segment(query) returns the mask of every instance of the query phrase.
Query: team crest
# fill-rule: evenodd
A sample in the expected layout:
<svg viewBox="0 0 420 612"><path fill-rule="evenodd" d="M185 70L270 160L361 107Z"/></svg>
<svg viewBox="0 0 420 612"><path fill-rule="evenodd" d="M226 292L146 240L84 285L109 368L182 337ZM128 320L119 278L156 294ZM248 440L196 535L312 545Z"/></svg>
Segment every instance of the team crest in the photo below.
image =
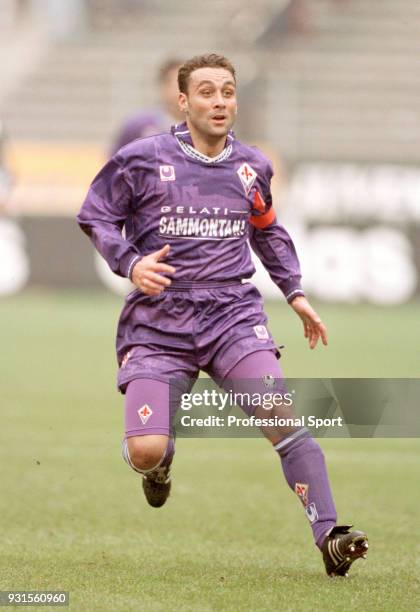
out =
<svg viewBox="0 0 420 612"><path fill-rule="evenodd" d="M244 162L237 171L237 173L245 190L245 193L248 195L255 181L257 174L253 169L248 163Z"/></svg>
<svg viewBox="0 0 420 612"><path fill-rule="evenodd" d="M173 166L171 165L161 165L159 169L160 171L160 177L161 181L175 181L176 176L175 175L175 170Z"/></svg>
<svg viewBox="0 0 420 612"><path fill-rule="evenodd" d="M307 517L311 524L312 523L313 523L319 518L318 515L315 503L312 503L304 509Z"/></svg>
<svg viewBox="0 0 420 612"><path fill-rule="evenodd" d="M128 351L124 356L122 360L121 365L122 368L126 366L127 363L130 358L131 354L131 351Z"/></svg>
<svg viewBox="0 0 420 612"><path fill-rule="evenodd" d="M268 340L269 336L267 328L263 325L257 325L253 327L255 333L258 339L263 340Z"/></svg>
<svg viewBox="0 0 420 612"><path fill-rule="evenodd" d="M307 484L300 483L296 482L295 485L295 492L301 500L305 508L308 504L308 495L309 485Z"/></svg>
<svg viewBox="0 0 420 612"><path fill-rule="evenodd" d="M149 405L145 404L138 410L138 414L143 424L146 424L148 420L153 413L153 412Z"/></svg>
<svg viewBox="0 0 420 612"><path fill-rule="evenodd" d="M276 378L275 380L274 376L267 374L269 375L265 375L262 377L265 387L270 388L274 388L276 383Z"/></svg>

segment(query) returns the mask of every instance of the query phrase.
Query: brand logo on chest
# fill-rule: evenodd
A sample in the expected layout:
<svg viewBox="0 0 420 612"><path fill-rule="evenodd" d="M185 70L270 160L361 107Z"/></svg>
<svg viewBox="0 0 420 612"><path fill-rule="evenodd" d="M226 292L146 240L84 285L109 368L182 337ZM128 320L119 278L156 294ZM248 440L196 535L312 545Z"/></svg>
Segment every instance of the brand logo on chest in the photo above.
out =
<svg viewBox="0 0 420 612"><path fill-rule="evenodd" d="M163 181L175 181L176 178L175 173L175 168L171 165L161 165L159 168L160 176L160 180Z"/></svg>

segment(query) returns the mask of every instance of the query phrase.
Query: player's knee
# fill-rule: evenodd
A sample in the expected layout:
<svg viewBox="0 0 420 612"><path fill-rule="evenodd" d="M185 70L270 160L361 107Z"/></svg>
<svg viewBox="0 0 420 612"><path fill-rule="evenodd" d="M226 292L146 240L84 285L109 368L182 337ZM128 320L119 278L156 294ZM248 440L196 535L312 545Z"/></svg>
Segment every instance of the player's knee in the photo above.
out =
<svg viewBox="0 0 420 612"><path fill-rule="evenodd" d="M144 436L138 436L127 438L127 444L130 460L134 467L140 470L147 470L151 469L159 464L165 454L168 442L168 437L163 435L148 435Z"/></svg>

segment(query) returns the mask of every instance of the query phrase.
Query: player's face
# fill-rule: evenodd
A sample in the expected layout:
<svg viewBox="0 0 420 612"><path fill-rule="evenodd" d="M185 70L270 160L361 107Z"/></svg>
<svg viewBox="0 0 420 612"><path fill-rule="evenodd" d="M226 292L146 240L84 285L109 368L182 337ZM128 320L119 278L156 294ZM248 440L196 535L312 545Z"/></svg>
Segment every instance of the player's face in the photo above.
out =
<svg viewBox="0 0 420 612"><path fill-rule="evenodd" d="M190 75L187 94L180 93L179 100L180 108L186 113L188 123L203 136L212 139L225 137L232 126L236 117L237 107L235 82L231 73L223 68L213 68L208 67L195 70Z"/></svg>

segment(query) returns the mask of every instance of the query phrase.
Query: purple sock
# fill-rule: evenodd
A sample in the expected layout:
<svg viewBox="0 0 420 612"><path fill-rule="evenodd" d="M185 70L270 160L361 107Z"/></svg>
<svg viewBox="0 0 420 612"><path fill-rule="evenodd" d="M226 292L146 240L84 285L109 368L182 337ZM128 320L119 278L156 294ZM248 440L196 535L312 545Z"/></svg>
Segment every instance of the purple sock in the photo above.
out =
<svg viewBox="0 0 420 612"><path fill-rule="evenodd" d="M304 507L306 515L311 525L316 544L320 549L327 533L336 523L336 511L329 483L323 452L318 444L305 429L300 429L274 446L280 457L285 477L290 487L299 497Z"/></svg>

